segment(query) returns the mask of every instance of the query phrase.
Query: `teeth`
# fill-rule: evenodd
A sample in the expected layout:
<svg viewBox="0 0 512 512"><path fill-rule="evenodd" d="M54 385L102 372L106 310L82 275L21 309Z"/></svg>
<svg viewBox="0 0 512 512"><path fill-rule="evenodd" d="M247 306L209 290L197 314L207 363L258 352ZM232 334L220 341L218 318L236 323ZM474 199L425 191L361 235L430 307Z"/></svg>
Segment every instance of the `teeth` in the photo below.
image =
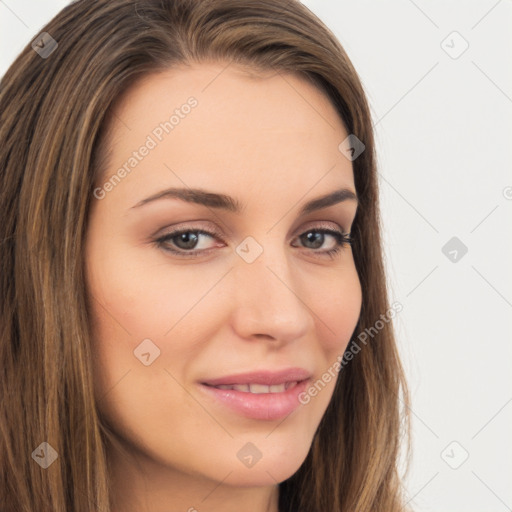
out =
<svg viewBox="0 0 512 512"><path fill-rule="evenodd" d="M249 391L252 393L261 394L270 392L270 388L268 385L254 384L250 384L249 387Z"/></svg>
<svg viewBox="0 0 512 512"><path fill-rule="evenodd" d="M255 384L247 384L225 385L220 385L214 387L225 390L234 390L244 392L248 392L256 394L281 393L296 385L298 381L284 383L268 386L269 385Z"/></svg>

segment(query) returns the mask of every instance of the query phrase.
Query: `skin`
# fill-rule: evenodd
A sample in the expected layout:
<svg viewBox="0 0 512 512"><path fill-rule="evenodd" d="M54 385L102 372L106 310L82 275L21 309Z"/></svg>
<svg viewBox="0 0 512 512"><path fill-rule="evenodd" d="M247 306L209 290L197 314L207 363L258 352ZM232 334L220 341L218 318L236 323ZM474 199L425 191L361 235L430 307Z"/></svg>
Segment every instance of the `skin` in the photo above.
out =
<svg viewBox="0 0 512 512"><path fill-rule="evenodd" d="M316 430L332 396L335 380L284 420L273 421L248 419L205 396L198 381L253 370L302 367L312 371L314 383L343 353L356 326L361 306L361 290L350 244L332 258L320 253L335 246L335 238L327 234L316 245L299 237L312 229L325 227L348 233L356 213L357 201L347 200L299 218L298 212L305 202L343 187L355 192L352 164L337 148L348 134L328 98L314 86L292 74L249 75L237 65L211 61L144 77L116 103L108 141L113 153L101 185L145 142L148 135L192 95L199 103L126 177L101 199L93 199L86 239L86 278L92 326L96 394L100 414L113 433L115 442L108 447L114 486L114 512L220 511L277 512L278 484L294 474L307 456ZM234 197L244 205L241 215L167 197L132 209L141 200L170 187L200 188ZM217 230L221 238L200 235L196 246L168 240L166 246L184 252L196 249L206 251L198 258L183 258L165 251L154 239L177 228ZM234 250L250 235L264 250L255 261L249 264ZM147 367L133 354L143 339L151 339L161 354ZM249 441L263 454L251 469L241 463L236 453Z"/></svg>

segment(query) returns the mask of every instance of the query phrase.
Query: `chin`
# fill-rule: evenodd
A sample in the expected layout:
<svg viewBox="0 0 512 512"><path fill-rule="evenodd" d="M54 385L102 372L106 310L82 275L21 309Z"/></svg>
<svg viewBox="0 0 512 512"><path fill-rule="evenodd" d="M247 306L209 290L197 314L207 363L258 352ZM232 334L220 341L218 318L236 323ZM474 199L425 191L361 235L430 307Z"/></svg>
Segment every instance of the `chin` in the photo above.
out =
<svg viewBox="0 0 512 512"><path fill-rule="evenodd" d="M261 447L261 454L256 462L256 456L252 461L248 461L247 464L237 459L234 466L231 460L225 462L225 474L231 473L224 483L229 485L245 487L255 487L275 485L284 481L291 477L300 467L304 461L309 451L310 445L298 446L295 444L291 444L287 447L282 445L273 446L268 441L259 443ZM215 479L218 479L220 471L219 463L210 469ZM240 457L243 461L243 452Z"/></svg>

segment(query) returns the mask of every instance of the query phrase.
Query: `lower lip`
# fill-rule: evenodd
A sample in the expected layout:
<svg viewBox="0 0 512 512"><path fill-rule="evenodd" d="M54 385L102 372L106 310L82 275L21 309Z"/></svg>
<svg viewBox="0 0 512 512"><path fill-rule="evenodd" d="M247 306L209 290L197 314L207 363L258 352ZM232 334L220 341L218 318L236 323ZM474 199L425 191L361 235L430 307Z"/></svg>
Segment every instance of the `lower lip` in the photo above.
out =
<svg viewBox="0 0 512 512"><path fill-rule="evenodd" d="M259 394L234 390L220 389L202 384L199 386L208 393L208 395L240 414L248 418L260 420L277 420L285 417L292 413L300 405L299 396L305 389L308 383L309 379L301 381L292 388L280 393L263 393Z"/></svg>

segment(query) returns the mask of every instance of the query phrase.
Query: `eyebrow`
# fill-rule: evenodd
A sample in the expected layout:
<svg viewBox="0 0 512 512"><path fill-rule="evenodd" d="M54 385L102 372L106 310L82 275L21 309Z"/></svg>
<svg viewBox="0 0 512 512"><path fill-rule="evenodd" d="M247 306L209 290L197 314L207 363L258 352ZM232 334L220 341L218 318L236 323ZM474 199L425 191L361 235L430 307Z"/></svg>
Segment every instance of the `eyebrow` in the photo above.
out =
<svg viewBox="0 0 512 512"><path fill-rule="evenodd" d="M178 199L188 202L205 206L211 208L220 209L239 214L243 211L244 207L238 200L228 195L210 192L202 189L192 188L171 188L159 192L140 201L129 209L137 208L149 203L162 199ZM357 201L357 195L351 190L346 188L342 188L309 201L303 206L299 212L299 216L305 215L314 211L326 208L331 206L348 200Z"/></svg>

